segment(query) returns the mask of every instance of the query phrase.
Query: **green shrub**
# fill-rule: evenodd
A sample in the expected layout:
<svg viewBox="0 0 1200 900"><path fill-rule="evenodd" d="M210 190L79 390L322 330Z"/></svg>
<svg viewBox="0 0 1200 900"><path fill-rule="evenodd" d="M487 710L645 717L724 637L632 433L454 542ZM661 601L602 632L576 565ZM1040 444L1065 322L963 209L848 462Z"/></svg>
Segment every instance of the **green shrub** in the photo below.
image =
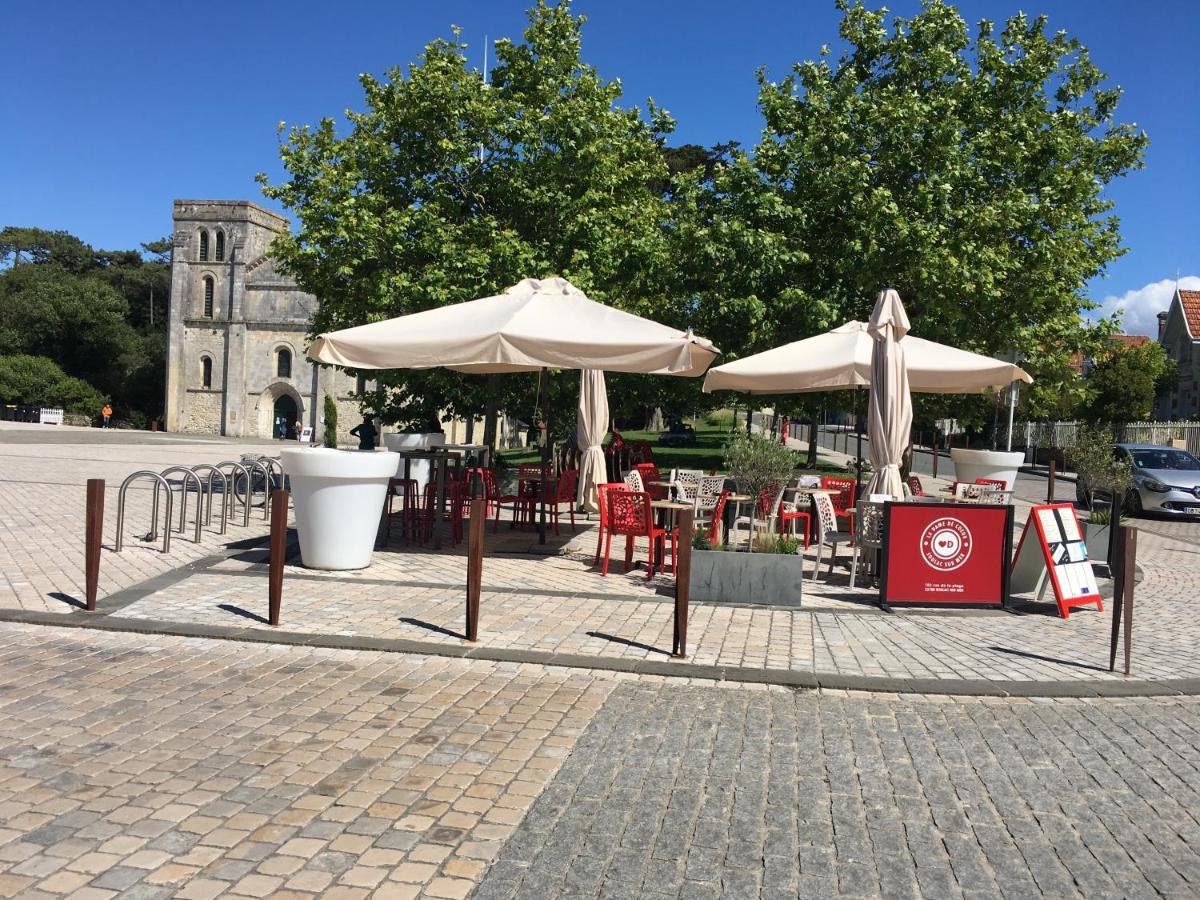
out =
<svg viewBox="0 0 1200 900"><path fill-rule="evenodd" d="M63 408L65 412L96 416L104 404L104 396L88 382L68 375L52 360L45 357L17 354L0 357L0 402L34 404L40 403Z"/></svg>
<svg viewBox="0 0 1200 900"><path fill-rule="evenodd" d="M326 394L324 400L324 428L323 443L326 448L336 449L338 445L338 437L337 433L338 423L338 410L332 395Z"/></svg>

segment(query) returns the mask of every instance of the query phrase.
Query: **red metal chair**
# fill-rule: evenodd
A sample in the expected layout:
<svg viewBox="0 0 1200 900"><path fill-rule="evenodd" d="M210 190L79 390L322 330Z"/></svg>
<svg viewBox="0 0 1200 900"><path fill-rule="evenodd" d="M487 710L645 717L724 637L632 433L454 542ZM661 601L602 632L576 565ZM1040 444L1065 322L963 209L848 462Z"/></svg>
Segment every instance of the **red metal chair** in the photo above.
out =
<svg viewBox="0 0 1200 900"><path fill-rule="evenodd" d="M398 515L400 519L401 536L407 540L411 530L415 529L419 511L419 505L417 495L417 480L410 478L391 478L389 482L387 501L387 518L386 537L390 537L392 527L393 517ZM398 512L393 511L393 502L396 498L400 498L401 504Z"/></svg>
<svg viewBox="0 0 1200 900"><path fill-rule="evenodd" d="M801 503L808 507L810 501L808 495L804 495L803 500L795 500L789 504L781 499L778 511L779 527L779 533L795 534L795 522L803 522L803 548L807 550L810 542L811 524L811 514L808 509L800 510Z"/></svg>
<svg viewBox="0 0 1200 900"><path fill-rule="evenodd" d="M713 509L711 519L708 524L708 533L707 535L710 545L715 545L720 534L720 530L723 526L723 517L729 491L723 488Z"/></svg>
<svg viewBox="0 0 1200 900"><path fill-rule="evenodd" d="M857 485L855 479L851 478L828 476L823 476L821 480L821 487L826 490L838 492L831 495L831 500L834 507L835 519L846 519L852 533L854 516L855 496Z"/></svg>
<svg viewBox="0 0 1200 900"><path fill-rule="evenodd" d="M608 526L608 495L610 491L622 491L626 492L630 490L629 486L624 482L611 482L598 485L599 524L597 549L595 556L595 565L600 563L604 539Z"/></svg>
<svg viewBox="0 0 1200 900"><path fill-rule="evenodd" d="M922 483L919 477L913 473L908 476L908 483L912 496L917 497L924 497L926 494Z"/></svg>
<svg viewBox="0 0 1200 900"><path fill-rule="evenodd" d="M498 530L500 513L504 505L509 505L513 511L513 524L515 525L520 519L523 506L523 498L518 495L508 494L503 494L499 491L495 477L494 470L489 468L480 468L476 470L483 484L484 492L484 498L487 502L487 510L493 513L493 534Z"/></svg>
<svg viewBox="0 0 1200 900"><path fill-rule="evenodd" d="M627 572L632 562L635 537L645 537L649 543L647 581L654 575L656 567L656 549L665 554L666 530L654 524L650 496L645 492L615 491L608 494L608 514L609 526L605 539L604 558L601 575L607 575L613 536L625 535L626 539L625 568ZM678 529L672 529L672 571L675 571L677 557Z"/></svg>
<svg viewBox="0 0 1200 900"><path fill-rule="evenodd" d="M635 464L634 469L640 475L646 491L654 499L668 499L668 487L657 466L652 461Z"/></svg>
<svg viewBox="0 0 1200 900"><path fill-rule="evenodd" d="M553 523L555 534L559 535L559 525L560 505L566 503L568 507L572 532L576 530L574 514L575 510L575 495L579 472L576 468L561 472L557 481L555 491L550 500L549 512Z"/></svg>
<svg viewBox="0 0 1200 900"><path fill-rule="evenodd" d="M534 510L540 502L542 494L542 483L548 476L549 468L538 463L536 464L520 464L518 468L518 493L520 502L522 523L528 522L531 528L535 517ZM516 512L513 519L516 521Z"/></svg>

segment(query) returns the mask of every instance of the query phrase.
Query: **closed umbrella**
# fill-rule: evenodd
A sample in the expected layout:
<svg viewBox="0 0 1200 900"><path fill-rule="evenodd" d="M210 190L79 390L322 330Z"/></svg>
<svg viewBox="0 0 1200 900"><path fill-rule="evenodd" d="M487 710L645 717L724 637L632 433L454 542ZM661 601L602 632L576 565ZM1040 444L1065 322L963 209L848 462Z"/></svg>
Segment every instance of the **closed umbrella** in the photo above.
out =
<svg viewBox="0 0 1200 900"><path fill-rule="evenodd" d="M598 485L604 482L607 476L604 454L601 445L608 428L609 406L606 393L604 372L593 369L586 369L581 372L580 394L576 434L576 443L581 452L577 493L577 503L591 512L598 511Z"/></svg>
<svg viewBox="0 0 1200 900"><path fill-rule="evenodd" d="M867 490L868 494L877 493L899 498L904 495L900 468L912 426L912 405L903 339L909 329L909 320L896 290L888 289L880 293L868 325L868 331L874 342L871 370L868 419L871 461L875 470Z"/></svg>

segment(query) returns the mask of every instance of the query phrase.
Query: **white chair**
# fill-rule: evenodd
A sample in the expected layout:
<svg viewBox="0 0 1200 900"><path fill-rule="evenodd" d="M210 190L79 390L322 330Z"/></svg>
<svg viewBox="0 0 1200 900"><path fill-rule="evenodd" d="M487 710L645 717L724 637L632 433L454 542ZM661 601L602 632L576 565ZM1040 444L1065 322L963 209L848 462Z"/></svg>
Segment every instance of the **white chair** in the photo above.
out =
<svg viewBox="0 0 1200 900"><path fill-rule="evenodd" d="M676 499L682 502L694 502L698 495L703 472L699 470L673 469L670 475L670 482L676 493Z"/></svg>
<svg viewBox="0 0 1200 900"><path fill-rule="evenodd" d="M799 475L796 480L796 486L799 488L820 488L821 484L820 477L813 475Z"/></svg>
<svg viewBox="0 0 1200 900"><path fill-rule="evenodd" d="M764 492L772 499L770 505L764 509L761 504L761 495L750 502L760 504L754 519L754 528L756 532L762 532L770 536L774 531L774 526L778 512L787 484L785 483L773 489L769 486ZM749 536L750 532L750 516L740 516L735 518L731 526L730 531L736 541L738 531L745 531Z"/></svg>
<svg viewBox="0 0 1200 900"><path fill-rule="evenodd" d="M883 543L883 524L884 502L870 501L860 501L856 504L855 519L855 537L851 567L850 587L855 588L859 561L861 551L866 550L876 551L871 557L872 563L869 567L869 575L876 575L874 563L882 549Z"/></svg>
<svg viewBox="0 0 1200 900"><path fill-rule="evenodd" d="M625 483L629 486L630 490L636 492L645 492L645 486L640 473L635 469L628 471L624 479Z"/></svg>
<svg viewBox="0 0 1200 900"><path fill-rule="evenodd" d="M814 524L814 542L817 548L817 557L813 575L814 582L817 579L825 545L830 547L829 574L832 574L837 544L853 542L853 534L839 531L832 501L828 494L819 493L813 495L813 502L817 515Z"/></svg>

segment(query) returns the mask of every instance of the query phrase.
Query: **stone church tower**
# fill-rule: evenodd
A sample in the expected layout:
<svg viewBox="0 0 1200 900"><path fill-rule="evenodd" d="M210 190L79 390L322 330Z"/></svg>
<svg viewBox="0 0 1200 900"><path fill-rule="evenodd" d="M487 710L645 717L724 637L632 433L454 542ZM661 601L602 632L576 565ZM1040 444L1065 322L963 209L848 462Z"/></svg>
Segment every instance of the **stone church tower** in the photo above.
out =
<svg viewBox="0 0 1200 900"><path fill-rule="evenodd" d="M355 379L340 370L312 365L305 356L306 334L319 301L301 290L293 280L277 272L267 250L273 238L289 229L288 219L247 201L175 200L166 402L167 431L263 438L277 437L279 419L314 428L314 441L321 440L324 397L329 393L337 400L343 430L358 422Z"/></svg>

